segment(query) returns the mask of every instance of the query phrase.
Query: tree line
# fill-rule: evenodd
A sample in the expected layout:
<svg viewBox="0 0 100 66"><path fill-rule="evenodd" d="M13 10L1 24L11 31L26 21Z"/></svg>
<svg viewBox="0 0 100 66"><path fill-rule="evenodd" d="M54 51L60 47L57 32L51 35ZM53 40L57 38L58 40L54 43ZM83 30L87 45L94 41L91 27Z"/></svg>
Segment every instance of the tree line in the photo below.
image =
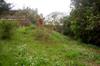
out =
<svg viewBox="0 0 100 66"><path fill-rule="evenodd" d="M64 25L63 24L64 30L64 34L67 35L68 35L75 38L75 39L79 39L84 42L87 43L89 43L100 46L100 0L71 0L71 6L72 12L71 10L70 16L64 17L64 21L63 19Z"/></svg>

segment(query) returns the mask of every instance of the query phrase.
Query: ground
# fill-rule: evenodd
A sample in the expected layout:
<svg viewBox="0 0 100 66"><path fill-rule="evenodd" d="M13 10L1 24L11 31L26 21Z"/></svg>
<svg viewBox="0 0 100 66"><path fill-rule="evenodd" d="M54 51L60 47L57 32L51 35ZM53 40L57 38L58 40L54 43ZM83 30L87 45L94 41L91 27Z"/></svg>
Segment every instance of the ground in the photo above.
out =
<svg viewBox="0 0 100 66"><path fill-rule="evenodd" d="M46 29L39 29L31 27L25 27L17 29L15 34L16 34L12 40L1 40L0 43L0 66L100 66L100 48L87 44L85 44L79 41L74 40L68 37L62 35L54 31L50 32Z"/></svg>

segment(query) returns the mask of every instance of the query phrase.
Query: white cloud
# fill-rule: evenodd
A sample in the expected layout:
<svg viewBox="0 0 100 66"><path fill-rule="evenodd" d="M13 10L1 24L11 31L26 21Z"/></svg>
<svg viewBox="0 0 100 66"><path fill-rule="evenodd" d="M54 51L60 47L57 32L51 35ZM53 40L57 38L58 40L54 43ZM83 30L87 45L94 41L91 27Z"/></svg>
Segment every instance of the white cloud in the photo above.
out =
<svg viewBox="0 0 100 66"><path fill-rule="evenodd" d="M52 12L57 11L62 12L66 12L68 15L70 11L70 0L5 0L8 2L12 3L14 6L13 10L14 9L22 9L24 7L37 8L38 8L39 13L43 13L44 17L45 16Z"/></svg>

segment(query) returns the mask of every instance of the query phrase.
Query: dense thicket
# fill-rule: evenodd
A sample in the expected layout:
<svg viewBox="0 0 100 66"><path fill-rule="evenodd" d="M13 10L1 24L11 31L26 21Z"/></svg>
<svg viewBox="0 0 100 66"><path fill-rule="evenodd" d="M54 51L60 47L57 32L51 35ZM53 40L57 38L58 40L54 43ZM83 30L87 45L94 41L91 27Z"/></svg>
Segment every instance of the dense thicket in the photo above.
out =
<svg viewBox="0 0 100 66"><path fill-rule="evenodd" d="M71 0L72 2L71 7L72 5L72 10L70 14L69 19L66 19L71 21L70 22L70 26L65 25L67 26L67 28L71 29L69 30L71 31L66 33L69 34L74 35L75 38L80 38L83 42L90 43L97 45L99 45L100 47L99 42L100 44L100 0ZM64 23L68 22L69 21L67 21ZM67 31L66 28L65 31Z"/></svg>

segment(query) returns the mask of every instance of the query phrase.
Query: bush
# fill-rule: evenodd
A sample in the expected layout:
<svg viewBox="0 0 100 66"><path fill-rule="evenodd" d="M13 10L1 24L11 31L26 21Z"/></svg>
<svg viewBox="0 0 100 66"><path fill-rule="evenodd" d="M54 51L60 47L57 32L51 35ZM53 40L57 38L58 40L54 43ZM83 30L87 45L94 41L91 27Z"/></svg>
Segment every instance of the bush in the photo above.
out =
<svg viewBox="0 0 100 66"><path fill-rule="evenodd" d="M0 39L11 39L12 37L12 35L14 35L15 28L16 26L16 22L11 20L0 20Z"/></svg>
<svg viewBox="0 0 100 66"><path fill-rule="evenodd" d="M63 18L63 34L66 35L73 36L73 32L71 30L71 24L70 20L71 22L70 17L67 16Z"/></svg>
<svg viewBox="0 0 100 66"><path fill-rule="evenodd" d="M37 40L45 42L47 42L51 41L50 35L51 35L49 31L43 28L44 29L38 29L34 31L34 39Z"/></svg>

